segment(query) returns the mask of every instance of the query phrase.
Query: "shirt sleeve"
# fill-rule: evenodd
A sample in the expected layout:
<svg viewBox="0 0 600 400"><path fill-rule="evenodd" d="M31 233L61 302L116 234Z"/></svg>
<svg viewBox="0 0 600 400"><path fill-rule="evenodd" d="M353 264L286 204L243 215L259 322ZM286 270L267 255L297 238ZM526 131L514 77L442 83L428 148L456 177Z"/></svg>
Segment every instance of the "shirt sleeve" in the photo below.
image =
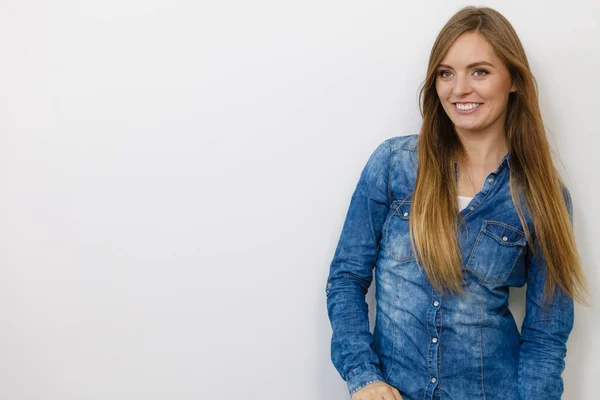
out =
<svg viewBox="0 0 600 400"><path fill-rule="evenodd" d="M566 344L574 323L574 304L573 299L556 286L554 295L546 313L543 308L543 293L546 276L545 260L536 258L528 249L527 260L526 312L521 331L521 340L518 371L518 389L521 400L535 400L539 399L554 400L560 400L564 389L561 375L565 368ZM569 190L564 186L563 193L568 210L571 224L573 227L573 209ZM538 245L538 254L542 253Z"/></svg>
<svg viewBox="0 0 600 400"><path fill-rule="evenodd" d="M390 207L390 191L389 180L392 146L391 137L379 145L371 155L363 170L351 199L342 230L330 268L326 289L327 309L332 329L331 348L331 360L342 378L347 382L350 395L372 382L384 381L377 355L372 347L372 335L369 328L368 309L365 297L372 280L372 272L377 260L378 248L382 228Z"/></svg>

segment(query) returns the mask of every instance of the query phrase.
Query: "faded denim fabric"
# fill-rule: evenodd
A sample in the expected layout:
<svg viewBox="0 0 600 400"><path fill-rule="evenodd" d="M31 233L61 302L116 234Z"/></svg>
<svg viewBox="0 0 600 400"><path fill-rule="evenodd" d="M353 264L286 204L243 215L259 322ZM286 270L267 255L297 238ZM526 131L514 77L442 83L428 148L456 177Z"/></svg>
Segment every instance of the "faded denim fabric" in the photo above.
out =
<svg viewBox="0 0 600 400"><path fill-rule="evenodd" d="M509 189L510 152L506 154L495 171L488 175L482 187L462 213L467 226L461 228L459 239L463 260L465 297L443 296L431 286L423 270L418 267L410 243L408 227L416 177L418 134L388 138L375 149L364 168L350 202L340 238L332 261L326 287L327 309L332 328L331 360L343 379L347 382L350 395L372 382L384 381L397 388L405 400L437 399L452 400L540 399L547 400L560 399L563 389L562 373L565 367L566 343L574 323L573 300L557 288L547 316L542 318L542 300L545 277L544 263L533 256L511 199ZM520 334L508 306L509 286L521 287L527 282L525 316ZM372 280L374 267L376 284L376 318L373 335L369 330L368 309L365 297ZM570 193L565 186L563 194L573 225L573 214ZM534 233L533 223L523 202L529 229Z"/></svg>

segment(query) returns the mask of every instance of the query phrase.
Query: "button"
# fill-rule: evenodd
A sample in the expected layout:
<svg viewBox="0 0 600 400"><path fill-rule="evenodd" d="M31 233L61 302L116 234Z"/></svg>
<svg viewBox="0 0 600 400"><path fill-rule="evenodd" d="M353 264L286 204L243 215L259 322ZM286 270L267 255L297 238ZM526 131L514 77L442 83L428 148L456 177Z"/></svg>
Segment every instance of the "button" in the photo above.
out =
<svg viewBox="0 0 600 400"><path fill-rule="evenodd" d="M333 287L332 286L332 284L330 283L326 286L329 288Z"/></svg>
<svg viewBox="0 0 600 400"><path fill-rule="evenodd" d="M493 182L494 179L493 178L489 178L488 181L488 182L492 183L490 182Z"/></svg>
<svg viewBox="0 0 600 400"><path fill-rule="evenodd" d="M327 296L330 292L330 290L327 290L326 292Z"/></svg>
<svg viewBox="0 0 600 400"><path fill-rule="evenodd" d="M438 341L438 339L436 338L432 338L432 342L435 343L439 342Z"/></svg>
<svg viewBox="0 0 600 400"><path fill-rule="evenodd" d="M434 301L433 305L437 307L439 304L439 302L438 301Z"/></svg>
<svg viewBox="0 0 600 400"><path fill-rule="evenodd" d="M403 216L407 217L405 216L408 216L408 212L405 212L404 211Z"/></svg>
<svg viewBox="0 0 600 400"><path fill-rule="evenodd" d="M435 377L432 377L431 380L432 383L435 383L437 381Z"/></svg>
<svg viewBox="0 0 600 400"><path fill-rule="evenodd" d="M474 210L475 208L472 206L469 207L470 210Z"/></svg>
<svg viewBox="0 0 600 400"><path fill-rule="evenodd" d="M504 237L503 235L502 240L506 242L508 239L505 235Z"/></svg>

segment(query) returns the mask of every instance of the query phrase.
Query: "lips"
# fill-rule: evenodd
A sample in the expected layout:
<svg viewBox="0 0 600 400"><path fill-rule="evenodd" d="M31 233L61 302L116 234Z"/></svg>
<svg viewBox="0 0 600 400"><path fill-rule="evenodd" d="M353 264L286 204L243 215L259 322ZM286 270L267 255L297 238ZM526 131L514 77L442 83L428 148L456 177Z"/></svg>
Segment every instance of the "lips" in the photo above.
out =
<svg viewBox="0 0 600 400"><path fill-rule="evenodd" d="M477 111L480 107L482 103L475 103L461 102L459 103L453 103L453 107L455 111L459 114L464 115L471 114ZM467 109L462 109L458 108L457 104L464 105L475 104L475 106Z"/></svg>

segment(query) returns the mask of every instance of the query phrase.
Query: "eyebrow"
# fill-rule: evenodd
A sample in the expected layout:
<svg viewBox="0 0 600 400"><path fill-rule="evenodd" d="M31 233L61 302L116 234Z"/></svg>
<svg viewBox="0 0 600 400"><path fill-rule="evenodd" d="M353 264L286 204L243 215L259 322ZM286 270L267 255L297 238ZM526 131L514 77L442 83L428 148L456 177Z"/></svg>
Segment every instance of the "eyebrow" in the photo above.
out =
<svg viewBox="0 0 600 400"><path fill-rule="evenodd" d="M466 68L468 69L481 65L486 65L495 68L492 64L485 61L480 61L469 64ZM452 68L451 66L444 64L440 64L439 67Z"/></svg>

